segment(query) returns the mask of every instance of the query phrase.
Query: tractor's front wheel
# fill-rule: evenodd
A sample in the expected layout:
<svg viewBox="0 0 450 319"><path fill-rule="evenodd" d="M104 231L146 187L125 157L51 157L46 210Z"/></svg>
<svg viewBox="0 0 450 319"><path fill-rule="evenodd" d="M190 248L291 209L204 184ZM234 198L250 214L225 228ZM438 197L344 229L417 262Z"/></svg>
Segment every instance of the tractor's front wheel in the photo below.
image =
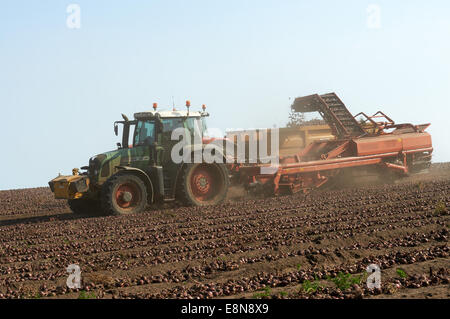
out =
<svg viewBox="0 0 450 319"><path fill-rule="evenodd" d="M218 204L225 200L228 191L229 183L229 179L226 166L222 164L210 164L202 163L200 164L187 164L183 169L178 184L178 194L179 198L183 203L188 205L205 206Z"/></svg>
<svg viewBox="0 0 450 319"><path fill-rule="evenodd" d="M147 204L147 190L143 181L138 177L132 174L120 174L111 177L106 181L102 187L101 198L101 203L103 211L107 214L114 215L125 215L134 213L138 213L144 210Z"/></svg>

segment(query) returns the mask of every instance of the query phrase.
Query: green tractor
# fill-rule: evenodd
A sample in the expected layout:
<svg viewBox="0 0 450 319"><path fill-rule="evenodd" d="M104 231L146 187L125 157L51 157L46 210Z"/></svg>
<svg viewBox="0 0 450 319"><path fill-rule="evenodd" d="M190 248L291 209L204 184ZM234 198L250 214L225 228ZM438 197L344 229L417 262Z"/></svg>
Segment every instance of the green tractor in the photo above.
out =
<svg viewBox="0 0 450 319"><path fill-rule="evenodd" d="M120 215L142 212L150 203L179 200L186 205L206 206L221 203L226 197L229 185L229 177L225 157L222 153L214 155L223 156L223 161L208 162L194 160L196 153L201 153L210 140L204 136L206 128L205 117L210 115L205 111L205 105L202 112L189 112L190 104L187 100L187 111L156 111L157 105L153 105L154 111L135 113L133 121L122 115L123 121L114 122L114 132L118 135L118 124L123 125L122 142L117 144L119 149L94 156L89 161L89 166L81 167L82 172L75 168L70 176L59 176L49 182L49 186L57 199L66 199L73 212L80 214L96 213L100 211L105 214ZM172 133L175 129L184 131L190 143L183 146L183 159L191 159L182 161L173 160L172 151L179 141L172 139ZM129 145L129 139L132 131L132 145ZM201 136L200 140L194 136Z"/></svg>

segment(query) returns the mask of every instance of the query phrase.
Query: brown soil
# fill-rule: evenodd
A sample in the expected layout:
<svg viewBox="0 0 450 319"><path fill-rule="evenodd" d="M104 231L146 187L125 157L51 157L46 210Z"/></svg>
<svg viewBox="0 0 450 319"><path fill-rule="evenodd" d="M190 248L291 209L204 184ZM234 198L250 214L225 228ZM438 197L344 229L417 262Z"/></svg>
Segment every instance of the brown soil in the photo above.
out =
<svg viewBox="0 0 450 319"><path fill-rule="evenodd" d="M83 296L102 298L354 298L450 298L448 229L450 218L450 163L434 164L428 173L406 178L391 185L348 186L340 189L270 198L248 198L243 189L232 189L227 203L209 208L160 206L138 215L85 217L72 214L64 201L54 200L48 188L0 191L0 298L76 298ZM66 266L77 263L82 269L83 288L76 290L66 288ZM368 289L365 284L366 268L370 263L381 266L381 289ZM345 289L346 280L339 288L332 280L345 274L362 275L361 283L354 281Z"/></svg>

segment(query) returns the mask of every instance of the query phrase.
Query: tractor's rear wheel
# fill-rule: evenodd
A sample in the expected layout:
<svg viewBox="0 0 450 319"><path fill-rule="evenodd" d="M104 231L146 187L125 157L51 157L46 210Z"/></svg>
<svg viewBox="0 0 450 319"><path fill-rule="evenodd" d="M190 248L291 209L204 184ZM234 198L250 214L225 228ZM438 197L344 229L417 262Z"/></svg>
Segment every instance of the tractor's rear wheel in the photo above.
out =
<svg viewBox="0 0 450 319"><path fill-rule="evenodd" d="M183 203L188 205L205 206L218 204L225 200L228 191L229 183L229 179L227 169L225 165L216 163L210 164L203 163L199 164L189 164L185 165L181 173L181 177L178 183L178 194L179 198Z"/></svg>
<svg viewBox="0 0 450 319"><path fill-rule="evenodd" d="M98 215L102 213L100 203L98 200L90 199L86 199L80 198L82 199L70 199L68 200L68 204L70 208L75 214L84 215Z"/></svg>
<svg viewBox="0 0 450 319"><path fill-rule="evenodd" d="M102 187L101 198L101 203L103 211L107 214L114 215L124 215L141 212L146 208L147 202L147 190L143 181L138 177L132 174L119 174L113 176L106 181Z"/></svg>

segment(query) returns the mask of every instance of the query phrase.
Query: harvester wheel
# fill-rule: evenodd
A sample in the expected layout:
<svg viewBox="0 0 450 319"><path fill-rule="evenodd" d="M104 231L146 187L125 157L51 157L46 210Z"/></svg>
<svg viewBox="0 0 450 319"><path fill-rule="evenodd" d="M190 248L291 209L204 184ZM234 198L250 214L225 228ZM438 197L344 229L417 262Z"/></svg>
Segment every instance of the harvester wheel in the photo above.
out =
<svg viewBox="0 0 450 319"><path fill-rule="evenodd" d="M84 215L97 215L101 214L101 208L100 203L98 200L88 199L68 199L68 204L70 208L75 214Z"/></svg>
<svg viewBox="0 0 450 319"><path fill-rule="evenodd" d="M135 213L138 213L144 210L147 204L147 190L143 181L138 177L132 174L119 174L111 177L106 181L102 187L101 198L101 203L103 211L107 214L114 215L123 215Z"/></svg>
<svg viewBox="0 0 450 319"><path fill-rule="evenodd" d="M216 163L210 164L202 163L200 164L188 164L184 166L178 184L178 197L184 204L188 205L205 206L218 204L225 200L228 191L229 183L229 178L227 169L225 165Z"/></svg>

